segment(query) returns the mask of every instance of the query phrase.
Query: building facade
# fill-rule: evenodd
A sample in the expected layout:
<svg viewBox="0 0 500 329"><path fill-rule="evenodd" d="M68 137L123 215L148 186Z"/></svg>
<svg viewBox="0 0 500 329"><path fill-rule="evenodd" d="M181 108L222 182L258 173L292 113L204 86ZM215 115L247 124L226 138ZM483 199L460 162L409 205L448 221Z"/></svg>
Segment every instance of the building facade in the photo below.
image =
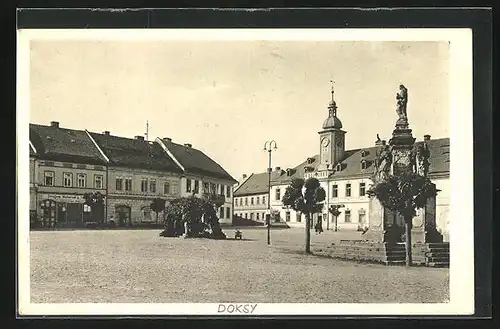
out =
<svg viewBox="0 0 500 329"><path fill-rule="evenodd" d="M36 226L51 227L81 226L88 222L98 219L104 220L105 212L93 213L91 207L85 204L84 194L100 192L105 198L106 192L106 164L104 159L95 147L85 131L61 128L58 122L52 122L50 126L30 124L30 143L36 156L30 166L31 175L34 180L32 191L36 191L35 205L30 205L30 209L36 209Z"/></svg>
<svg viewBox="0 0 500 329"><path fill-rule="evenodd" d="M193 148L192 144L179 144L172 142L172 138L157 138L156 141L165 152L177 165L181 169L182 173L180 184L180 196L187 196L194 195L198 197L210 199L221 206L217 209L220 223L227 224L232 223L233 217L233 187L237 181L220 165L210 157L200 150Z"/></svg>
<svg viewBox="0 0 500 329"><path fill-rule="evenodd" d="M180 196L180 183L182 171L162 149L156 142L146 141L142 135L134 138L126 138L112 135L107 131L101 134L92 132L87 132L97 148L105 158L107 163L107 173L108 185L106 205L107 213L107 221L119 226L128 226L156 222L163 223L163 212L156 214L151 208L154 199L162 199L167 204L171 200Z"/></svg>
<svg viewBox="0 0 500 329"><path fill-rule="evenodd" d="M163 221L164 212L156 213L151 207L155 199L165 202L166 207L171 199L194 194L200 197L205 197L221 205L218 211L221 223L232 223L233 186L236 181L218 164L204 153L195 149L189 144L183 146L173 143L169 144L159 139L155 141L146 141L143 136L128 138L113 136L108 130L101 134L87 131L61 128L58 122L52 122L50 126L30 124L30 210L33 210L33 224L44 227L73 227L96 221L126 226ZM102 213L96 214L96 210L85 203L85 195L99 192L103 197Z"/></svg>
<svg viewBox="0 0 500 329"><path fill-rule="evenodd" d="M265 216L268 212L269 200L269 176L267 172L263 173L254 173L247 177L245 176L237 188L234 193L234 215L241 218L265 223ZM271 174L271 180L280 176L282 171L280 167L276 167Z"/></svg>
<svg viewBox="0 0 500 329"><path fill-rule="evenodd" d="M281 201L286 189L294 178L303 178L316 177L326 192L326 197L322 213L313 215L313 225L319 219L323 220L323 228L345 230L361 230L369 225L369 199L366 192L373 183L371 177L374 171L374 162L380 149L385 145L385 141L378 138L374 145L362 149L346 150L345 145L346 132L342 128L342 124L337 115L337 106L332 94L332 99L328 107L328 116L318 133L319 137L319 154L310 157L295 167L282 170L280 175L271 181L271 207L280 212L280 216L292 226L304 226L305 216L284 207ZM436 223L439 230L443 235L446 242L448 238L449 212L449 150L450 142L449 138L433 139L429 135L425 135L423 139L416 143L426 143L430 151L430 158L429 177L440 191L436 199ZM331 205L344 205L337 219L327 211Z"/></svg>

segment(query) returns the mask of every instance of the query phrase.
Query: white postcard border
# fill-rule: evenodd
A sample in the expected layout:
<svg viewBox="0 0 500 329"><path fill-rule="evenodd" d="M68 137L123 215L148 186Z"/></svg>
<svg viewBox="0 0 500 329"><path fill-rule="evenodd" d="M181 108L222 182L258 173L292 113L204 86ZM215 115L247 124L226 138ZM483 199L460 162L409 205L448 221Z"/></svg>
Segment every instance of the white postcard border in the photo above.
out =
<svg viewBox="0 0 500 329"><path fill-rule="evenodd" d="M119 304L80 303L70 304L40 304L30 303L30 295L29 198L29 155L26 148L29 143L29 65L31 40L114 40L119 41L188 40L257 40L368 41L450 41L450 188L450 303L432 304L297 304L281 303L277 304L259 303L252 315L432 315L474 314L474 299L473 192L472 73L472 31L468 29L421 29L202 29L80 29L76 30L62 29L53 30L49 29L18 30L17 45L17 149L18 219L17 223L18 271L18 311L20 315L32 316L41 315L218 315L218 303Z"/></svg>

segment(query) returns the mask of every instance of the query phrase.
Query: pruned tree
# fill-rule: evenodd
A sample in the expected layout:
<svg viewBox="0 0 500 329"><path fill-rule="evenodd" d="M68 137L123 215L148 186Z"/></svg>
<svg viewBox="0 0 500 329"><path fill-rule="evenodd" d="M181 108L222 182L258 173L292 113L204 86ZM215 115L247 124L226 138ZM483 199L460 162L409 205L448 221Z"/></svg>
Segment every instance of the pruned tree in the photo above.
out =
<svg viewBox="0 0 500 329"><path fill-rule="evenodd" d="M217 239L223 239L226 237L221 229L215 208L215 204L211 201L193 196L183 197L172 200L165 210L167 214L165 222L165 230L159 235L164 236L177 236L184 234L188 237L209 237Z"/></svg>
<svg viewBox="0 0 500 329"><path fill-rule="evenodd" d="M95 215L99 214L101 218L104 214L104 206L105 196L99 192L97 191L98 192L86 193L83 195L84 201L85 199L84 204L90 206L92 216L92 220L96 222L102 222L104 218L95 219Z"/></svg>
<svg viewBox="0 0 500 329"><path fill-rule="evenodd" d="M311 219L313 214L321 212L324 206L322 202L326 199L326 192L321 186L319 181L315 178L310 178L304 181L304 179L297 178L292 180L291 184L287 187L284 195L282 199L283 205L305 214L306 220L306 234L305 249L306 253L310 253L310 241Z"/></svg>
<svg viewBox="0 0 500 329"><path fill-rule="evenodd" d="M405 225L406 266L412 266L412 249L411 236L412 222L413 218L416 214L416 210L426 207L428 198L435 197L439 191L428 177L420 175L411 171L405 171L396 176L390 175L383 180L371 186L367 193L368 196L377 198L384 207L399 214L403 217Z"/></svg>
<svg viewBox="0 0 500 329"><path fill-rule="evenodd" d="M164 211L165 209L166 204L166 200L161 198L154 198L150 206L150 208L156 215L156 223L158 223L159 215L159 213Z"/></svg>

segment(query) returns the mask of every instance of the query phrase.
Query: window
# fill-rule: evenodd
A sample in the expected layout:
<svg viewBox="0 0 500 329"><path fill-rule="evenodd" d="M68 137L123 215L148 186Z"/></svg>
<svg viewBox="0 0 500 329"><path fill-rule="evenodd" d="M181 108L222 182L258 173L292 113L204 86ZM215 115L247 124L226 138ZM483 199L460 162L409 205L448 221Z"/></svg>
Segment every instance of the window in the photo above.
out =
<svg viewBox="0 0 500 329"><path fill-rule="evenodd" d="M249 198L245 197L245 206L249 205L248 204L248 199Z"/></svg>
<svg viewBox="0 0 500 329"><path fill-rule="evenodd" d="M121 178L116 178L116 191L117 189L119 191L123 189L123 179Z"/></svg>
<svg viewBox="0 0 500 329"><path fill-rule="evenodd" d="M260 203L260 197L257 197L256 200L256 204L259 205Z"/></svg>
<svg viewBox="0 0 500 329"><path fill-rule="evenodd" d="M346 197L350 197L351 195L351 184L349 183L347 184L346 185Z"/></svg>
<svg viewBox="0 0 500 329"><path fill-rule="evenodd" d="M103 176L101 175L94 175L94 188L98 189L102 189L103 187Z"/></svg>
<svg viewBox="0 0 500 329"><path fill-rule="evenodd" d="M195 193L199 193L199 182L200 181L196 180L194 182L194 191Z"/></svg>
<svg viewBox="0 0 500 329"><path fill-rule="evenodd" d="M216 184L212 183L210 183L210 192L211 194L215 194L217 193L217 189Z"/></svg>
<svg viewBox="0 0 500 329"><path fill-rule="evenodd" d="M191 179L186 179L186 192L189 192L187 193L191 192Z"/></svg>
<svg viewBox="0 0 500 329"><path fill-rule="evenodd" d="M148 190L148 183L147 179L142 179L141 182L141 192L147 192Z"/></svg>
<svg viewBox="0 0 500 329"><path fill-rule="evenodd" d="M220 207L219 212L219 218L223 219L224 217L224 207Z"/></svg>
<svg viewBox="0 0 500 329"><path fill-rule="evenodd" d="M132 179L128 178L126 179L125 180L125 190L128 191L132 191Z"/></svg>
<svg viewBox="0 0 500 329"><path fill-rule="evenodd" d="M266 198L264 195L262 198L262 203L265 204L266 204Z"/></svg>
<svg viewBox="0 0 500 329"><path fill-rule="evenodd" d="M63 186L66 187L72 187L73 174L71 173L63 173Z"/></svg>
<svg viewBox="0 0 500 329"><path fill-rule="evenodd" d="M231 212L230 207L226 207L226 218L229 219L231 218Z"/></svg>
<svg viewBox="0 0 500 329"><path fill-rule="evenodd" d="M251 197L251 205L254 205L254 197Z"/></svg>
<svg viewBox="0 0 500 329"><path fill-rule="evenodd" d="M359 190L359 195L361 196L365 196L366 192L366 188L365 183L360 183Z"/></svg>
<svg viewBox="0 0 500 329"><path fill-rule="evenodd" d="M209 193L209 183L205 182L204 184L203 182L203 192L205 193Z"/></svg>
<svg viewBox="0 0 500 329"><path fill-rule="evenodd" d="M361 169L363 170L367 168L367 164L366 161L363 160L361 163Z"/></svg>
<svg viewBox="0 0 500 329"><path fill-rule="evenodd" d="M170 194L170 184L169 182L165 182L164 185L164 194Z"/></svg>
<svg viewBox="0 0 500 329"><path fill-rule="evenodd" d="M286 222L290 222L290 216L291 218L290 213L288 210L286 213Z"/></svg>
<svg viewBox="0 0 500 329"><path fill-rule="evenodd" d="M229 199L231 196L231 186L227 185L229 186L226 186L226 195Z"/></svg>
<svg viewBox="0 0 500 329"><path fill-rule="evenodd" d="M87 187L86 186L86 174L78 173L77 176L77 181L78 187L83 188Z"/></svg>
<svg viewBox="0 0 500 329"><path fill-rule="evenodd" d="M253 220L254 218L254 213L250 213L250 219Z"/></svg>
<svg viewBox="0 0 500 329"><path fill-rule="evenodd" d="M345 223L351 223L351 214L350 210L345 210Z"/></svg>
<svg viewBox="0 0 500 329"><path fill-rule="evenodd" d="M278 189L277 187L275 196L277 201L280 201L281 199L281 192L279 188Z"/></svg>
<svg viewBox="0 0 500 329"><path fill-rule="evenodd" d="M332 188L332 198L337 198L338 196L338 185L333 185Z"/></svg>
<svg viewBox="0 0 500 329"><path fill-rule="evenodd" d="M297 222L301 222L301 217L302 217L301 213L297 212L296 215L296 220Z"/></svg>
<svg viewBox="0 0 500 329"><path fill-rule="evenodd" d="M45 171L44 174L44 185L49 186L54 186L54 172L52 171Z"/></svg>
<svg viewBox="0 0 500 329"><path fill-rule="evenodd" d="M260 213L256 213L256 220L257 220L261 219L259 217Z"/></svg>
<svg viewBox="0 0 500 329"><path fill-rule="evenodd" d="M150 192L152 193L156 193L156 182L155 180L151 180L150 183Z"/></svg>
<svg viewBox="0 0 500 329"><path fill-rule="evenodd" d="M244 218L247 219L248 217L248 213L245 213Z"/></svg>
<svg viewBox="0 0 500 329"><path fill-rule="evenodd" d="M172 182L171 185L171 194L177 195L179 192L179 186L177 182Z"/></svg>

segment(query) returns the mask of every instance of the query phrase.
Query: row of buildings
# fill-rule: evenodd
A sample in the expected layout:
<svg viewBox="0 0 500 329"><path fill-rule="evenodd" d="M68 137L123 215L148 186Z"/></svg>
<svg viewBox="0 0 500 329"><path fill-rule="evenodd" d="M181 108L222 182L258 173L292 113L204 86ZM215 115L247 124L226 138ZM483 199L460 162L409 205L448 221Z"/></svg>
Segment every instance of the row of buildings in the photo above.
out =
<svg viewBox="0 0 500 329"><path fill-rule="evenodd" d="M305 216L283 206L282 199L286 189L294 178L304 178L317 177L327 194L323 213L314 215L313 222L321 218L327 229L336 227L340 230L361 230L369 225L369 199L366 192L373 183L371 177L374 171L374 162L381 147L385 145L385 141L378 138L372 145L365 148L345 150L345 137L346 133L337 114L337 106L332 92L332 99L328 107L328 116L323 123L319 132L319 154L305 158L303 162L292 168L273 168L271 172L271 185L269 189L269 178L267 172L251 174L242 178L234 193L234 206L235 216L264 222L270 196L270 206L273 212L278 213L281 220L287 222L289 226L300 226L304 225ZM450 157L450 138L432 139L430 135L425 135L422 140L416 143L426 143L430 151L430 158L429 177L436 185L439 190L436 200L436 223L445 240L448 238L450 177L449 165ZM345 205L337 219L327 211L331 205Z"/></svg>
<svg viewBox="0 0 500 329"><path fill-rule="evenodd" d="M52 122L49 126L30 123L29 135L30 167L30 211L32 223L46 227L77 226L96 218L84 201L84 194L99 192L104 198L104 206L101 214L97 216L104 222L112 220L118 225L124 226L147 222L153 222L157 220L150 208L153 199L160 198L167 201L182 196L195 195L199 197L208 197L223 204L219 210L220 223L231 223L233 211L233 187L236 181L222 166L201 151L188 144L176 144L169 138L157 138L153 141L148 141L142 136L127 138L112 135L109 131L98 133L61 127L58 122Z"/></svg>

